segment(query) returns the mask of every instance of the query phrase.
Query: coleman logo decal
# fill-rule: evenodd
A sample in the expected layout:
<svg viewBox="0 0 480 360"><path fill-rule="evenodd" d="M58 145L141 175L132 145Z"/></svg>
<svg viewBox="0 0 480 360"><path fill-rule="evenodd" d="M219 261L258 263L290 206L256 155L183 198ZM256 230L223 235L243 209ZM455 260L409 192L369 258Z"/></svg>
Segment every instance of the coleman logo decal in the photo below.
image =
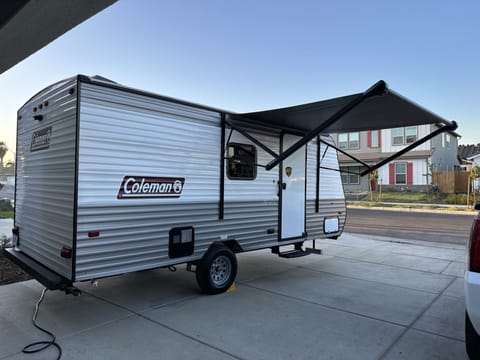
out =
<svg viewBox="0 0 480 360"><path fill-rule="evenodd" d="M125 176L118 192L117 199L140 198L179 198L182 192L185 181L185 178L159 177Z"/></svg>
<svg viewBox="0 0 480 360"><path fill-rule="evenodd" d="M44 128L34 132L32 135L31 146L30 151L32 152L47 149L49 148L52 131L52 127L50 126L51 127Z"/></svg>

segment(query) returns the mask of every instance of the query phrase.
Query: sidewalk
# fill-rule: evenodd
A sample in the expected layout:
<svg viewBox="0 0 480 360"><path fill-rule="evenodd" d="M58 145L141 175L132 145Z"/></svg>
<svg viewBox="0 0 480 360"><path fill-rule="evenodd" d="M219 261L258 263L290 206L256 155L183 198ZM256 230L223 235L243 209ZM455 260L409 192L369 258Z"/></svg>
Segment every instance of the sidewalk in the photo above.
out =
<svg viewBox="0 0 480 360"><path fill-rule="evenodd" d="M464 304L463 291L464 247L459 245L431 243L345 233L337 240L320 240L316 243L325 253L294 259L278 258L266 250L238 255L239 265L236 290L216 296L206 296L199 293L194 274L186 272L182 265L174 274L165 269L140 272L99 280L99 287L84 283L78 285L84 296L75 297L48 291L40 309L39 324L56 334L66 359L296 359L466 359L464 347ZM42 287L34 280L0 287L0 359L55 359L55 348L31 357L20 352L24 345L47 337L34 328L30 321Z"/></svg>
<svg viewBox="0 0 480 360"><path fill-rule="evenodd" d="M12 236L13 219L4 219L0 218L0 236L4 235L8 237Z"/></svg>
<svg viewBox="0 0 480 360"><path fill-rule="evenodd" d="M366 201L350 201L350 200L346 202L348 207L357 208L366 208L374 210L401 211L416 211L420 212L443 213L466 215L471 216L477 212L472 208L469 209L466 205L432 204L414 203L383 202L374 202L375 206L367 206L361 205L366 203ZM442 208L440 209L436 209L432 207Z"/></svg>

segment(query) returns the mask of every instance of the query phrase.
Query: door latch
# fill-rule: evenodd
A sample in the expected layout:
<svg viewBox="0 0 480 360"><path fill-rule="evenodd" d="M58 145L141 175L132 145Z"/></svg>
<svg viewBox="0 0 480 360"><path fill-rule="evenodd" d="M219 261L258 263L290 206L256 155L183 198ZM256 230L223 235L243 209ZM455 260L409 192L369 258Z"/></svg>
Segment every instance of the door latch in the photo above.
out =
<svg viewBox="0 0 480 360"><path fill-rule="evenodd" d="M277 193L277 195L278 197L281 190L285 190L287 185L287 184L283 182L281 184L278 180L277 182L278 186L279 189Z"/></svg>

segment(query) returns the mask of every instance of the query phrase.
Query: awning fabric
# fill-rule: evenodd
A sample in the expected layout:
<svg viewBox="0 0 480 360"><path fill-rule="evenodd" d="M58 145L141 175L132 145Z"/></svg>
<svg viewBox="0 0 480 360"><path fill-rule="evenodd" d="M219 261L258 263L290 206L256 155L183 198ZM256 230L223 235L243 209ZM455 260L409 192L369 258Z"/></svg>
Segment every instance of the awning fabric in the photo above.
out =
<svg viewBox="0 0 480 360"><path fill-rule="evenodd" d="M337 121L326 128L322 132L332 133L360 131L410 126L426 124L438 124L451 125L451 123L391 90L386 90L385 94L366 98L359 104ZM270 110L232 115L233 120L250 120L263 125L290 129L307 132L316 128L349 103L364 93L359 93L351 95L300 105Z"/></svg>
<svg viewBox="0 0 480 360"><path fill-rule="evenodd" d="M389 162L445 131L453 131L458 127L454 121L450 122L432 113L388 89L384 81L380 80L364 92L342 97L297 106L243 114L232 114L227 121L230 126L240 132L238 125L251 122L267 127L295 130L304 132L303 138L278 155L269 151L275 158L264 167L269 171L321 133L346 132L373 130L428 124L438 124L438 129L433 131L428 135L399 151L394 155L373 166L369 166L368 164L336 147L337 150L367 167L362 176ZM243 133L251 140L264 149L268 150L264 145L246 133Z"/></svg>

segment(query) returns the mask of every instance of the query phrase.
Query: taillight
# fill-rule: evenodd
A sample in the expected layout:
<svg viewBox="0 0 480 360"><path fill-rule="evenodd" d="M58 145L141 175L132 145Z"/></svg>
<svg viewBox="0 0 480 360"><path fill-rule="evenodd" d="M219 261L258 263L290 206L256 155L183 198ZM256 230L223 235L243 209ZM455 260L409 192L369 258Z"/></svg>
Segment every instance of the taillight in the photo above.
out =
<svg viewBox="0 0 480 360"><path fill-rule="evenodd" d="M469 270L473 272L480 272L480 214L477 214L473 222L470 234L469 245L468 243L469 249Z"/></svg>

